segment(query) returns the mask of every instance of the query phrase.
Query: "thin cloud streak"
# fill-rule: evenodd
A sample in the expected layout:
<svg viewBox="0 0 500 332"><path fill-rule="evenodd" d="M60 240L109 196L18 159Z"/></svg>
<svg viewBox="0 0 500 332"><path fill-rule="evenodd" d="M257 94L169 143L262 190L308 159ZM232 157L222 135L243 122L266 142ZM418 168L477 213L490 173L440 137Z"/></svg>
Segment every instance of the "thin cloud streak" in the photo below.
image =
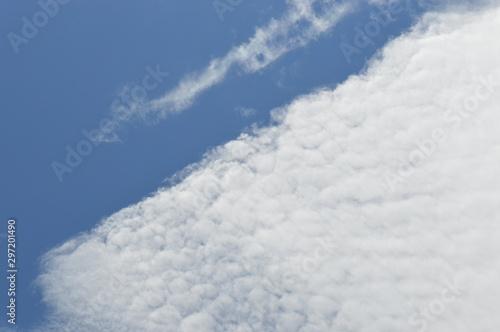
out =
<svg viewBox="0 0 500 332"><path fill-rule="evenodd" d="M131 103L128 108L117 107L111 110L115 130L127 122L136 119L145 119L156 121L164 118L170 114L178 113L190 107L199 95L213 86L221 83L232 69L239 69L246 74L261 70L291 50L302 47L331 29L346 15L355 8L354 3L338 3L333 1L303 0L297 0L292 2L288 11L280 20L272 19L267 26L257 29L253 37L246 43L231 49L224 57L215 59L201 72L188 74L180 81L178 85L160 98L144 103L139 101ZM319 13L314 11L313 4L321 2L321 9Z"/></svg>

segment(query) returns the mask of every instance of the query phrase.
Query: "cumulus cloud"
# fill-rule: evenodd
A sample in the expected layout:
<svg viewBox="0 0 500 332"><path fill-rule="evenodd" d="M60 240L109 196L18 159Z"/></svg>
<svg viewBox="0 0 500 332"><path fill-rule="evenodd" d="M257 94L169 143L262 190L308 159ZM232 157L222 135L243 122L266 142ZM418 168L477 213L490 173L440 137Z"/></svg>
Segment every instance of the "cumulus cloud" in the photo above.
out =
<svg viewBox="0 0 500 332"><path fill-rule="evenodd" d="M334 90L322 90L298 99L272 114L276 124L244 135L210 152L201 162L186 169L182 181L110 216L88 234L74 238L47 253L38 282L52 313L42 331L441 331L498 331L500 327L499 245L500 149L500 43L500 7L491 5L482 10L428 14L408 33L390 42L371 62L363 74L352 76ZM171 97L156 102L178 105ZM249 70L259 67L258 63L248 62Z"/></svg>

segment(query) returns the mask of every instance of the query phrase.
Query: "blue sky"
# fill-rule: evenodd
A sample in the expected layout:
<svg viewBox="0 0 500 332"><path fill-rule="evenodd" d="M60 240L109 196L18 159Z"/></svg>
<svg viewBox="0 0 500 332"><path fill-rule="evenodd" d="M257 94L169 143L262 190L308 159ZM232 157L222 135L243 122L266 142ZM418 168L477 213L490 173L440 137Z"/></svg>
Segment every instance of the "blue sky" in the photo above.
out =
<svg viewBox="0 0 500 332"><path fill-rule="evenodd" d="M31 18L41 9L37 1L3 2L0 14L2 37L1 48L0 131L2 164L0 175L0 218L4 234L8 218L16 218L18 226L18 329L26 332L41 324L49 314L42 303L40 290L34 282L41 271L40 259L44 253L71 238L94 227L99 221L155 192L160 187L166 185L164 181L190 164L200 161L207 151L236 138L254 124L261 126L269 124L271 111L321 87L333 88L367 66L367 62L389 39L398 36L415 22L424 9L412 2L375 36L370 39L372 43L347 59L340 46L344 42L353 45L358 28L363 29L383 7L360 3L336 25L304 46L290 50L260 70L248 73L240 68L233 68L222 81L203 92L183 111L163 119L136 120L116 124L116 142L101 142L69 173L63 174L61 182L53 170L53 162L65 163L67 145L74 150L86 138L81 131L96 129L104 118L112 118L111 105L126 87L140 86L152 67L168 73L147 95L148 100L156 100L173 89L186 77L202 71L214 59L224 57L232 47L245 43L253 36L257 27L266 26L271 19L280 19L289 8L284 1L243 0L220 18L212 2L170 1L73 1L59 5L58 12L26 43L19 44L17 52L9 40L8 33L22 34L23 17ZM1 303L7 302L3 289L7 287L4 280L0 285ZM0 268L5 269L5 260L1 259ZM2 318L0 327L8 326Z"/></svg>

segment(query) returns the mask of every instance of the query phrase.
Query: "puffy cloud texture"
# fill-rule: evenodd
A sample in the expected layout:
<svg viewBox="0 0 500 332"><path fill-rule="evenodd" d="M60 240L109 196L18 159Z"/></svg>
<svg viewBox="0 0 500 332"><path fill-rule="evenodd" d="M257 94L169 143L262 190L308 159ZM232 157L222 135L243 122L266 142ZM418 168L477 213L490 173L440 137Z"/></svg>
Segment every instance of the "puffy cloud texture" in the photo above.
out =
<svg viewBox="0 0 500 332"><path fill-rule="evenodd" d="M500 190L500 69L500 7L492 5L486 9L425 15L413 30L389 43L360 75L353 76L334 90L322 90L300 98L274 113L275 125L242 136L210 152L200 163L187 168L182 181L112 215L87 235L79 236L48 252L38 281L53 315L41 330L73 331L302 331L385 332L389 331L496 332L500 330L499 242Z"/></svg>

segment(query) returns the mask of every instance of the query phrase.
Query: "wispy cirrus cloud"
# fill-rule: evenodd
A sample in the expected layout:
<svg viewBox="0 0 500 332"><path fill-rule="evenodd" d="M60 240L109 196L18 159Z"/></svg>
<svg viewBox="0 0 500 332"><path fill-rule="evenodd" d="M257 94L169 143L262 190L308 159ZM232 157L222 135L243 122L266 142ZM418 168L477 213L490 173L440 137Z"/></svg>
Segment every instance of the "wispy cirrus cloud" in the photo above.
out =
<svg viewBox="0 0 500 332"><path fill-rule="evenodd" d="M111 115L115 122L115 128L129 121L140 118L161 119L170 114L178 113L190 107L199 95L213 86L221 83L232 69L239 70L243 73L251 73L261 70L288 52L299 47L303 47L316 38L329 31L347 14L355 8L355 3L344 2L340 3L332 0L295 0L289 2L289 10L280 18L271 20L266 26L258 28L253 36L248 42L232 48L224 57L213 59L206 68L198 72L188 74L171 90L167 92L160 98L145 102L137 101L129 103L126 107L114 106L111 110Z"/></svg>
<svg viewBox="0 0 500 332"><path fill-rule="evenodd" d="M53 314L39 331L385 331L499 331L500 319L496 311L500 304L498 227L500 184L498 173L500 166L500 48L496 32L500 30L500 6L493 5L486 9L425 15L410 32L388 43L363 74L353 76L334 90L324 90L300 98L273 114L277 124L239 137L208 154L203 161L190 167L180 182L114 214L89 233L73 239L47 253L39 281L43 296ZM387 171L399 169L403 160L438 127L445 130L446 140L402 182L390 191L384 178ZM481 101L475 108L470 102L476 99Z"/></svg>

